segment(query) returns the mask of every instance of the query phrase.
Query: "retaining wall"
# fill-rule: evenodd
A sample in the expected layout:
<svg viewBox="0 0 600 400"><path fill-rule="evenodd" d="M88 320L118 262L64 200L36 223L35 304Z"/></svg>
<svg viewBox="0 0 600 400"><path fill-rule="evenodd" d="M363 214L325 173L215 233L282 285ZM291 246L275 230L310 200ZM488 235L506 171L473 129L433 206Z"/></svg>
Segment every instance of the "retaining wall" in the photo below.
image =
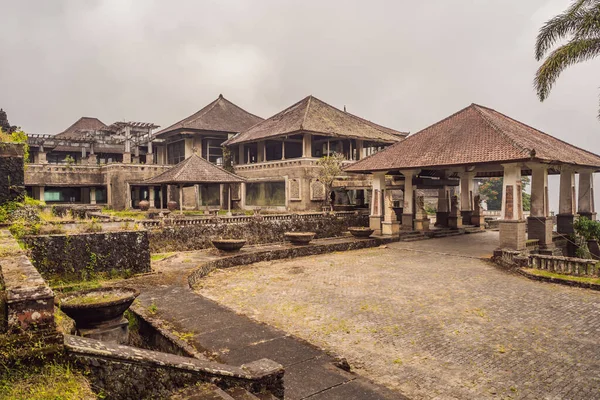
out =
<svg viewBox="0 0 600 400"><path fill-rule="evenodd" d="M25 194L24 177L23 145L10 143L0 143L0 171L3 171L0 175L0 204L22 198Z"/></svg>
<svg viewBox="0 0 600 400"><path fill-rule="evenodd" d="M92 279L98 274L110 277L127 276L150 271L150 256L147 230L141 231L122 231L93 233L28 236L23 239L27 247L33 264L45 279L68 281Z"/></svg>

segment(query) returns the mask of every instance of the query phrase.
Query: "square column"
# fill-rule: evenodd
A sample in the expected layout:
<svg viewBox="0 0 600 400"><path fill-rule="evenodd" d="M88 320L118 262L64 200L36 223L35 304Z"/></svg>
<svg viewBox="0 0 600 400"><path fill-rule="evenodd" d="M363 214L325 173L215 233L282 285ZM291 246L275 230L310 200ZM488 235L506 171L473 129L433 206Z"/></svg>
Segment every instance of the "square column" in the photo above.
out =
<svg viewBox="0 0 600 400"><path fill-rule="evenodd" d="M596 220L593 178L593 170L579 171L579 181L578 204L578 213L581 217L585 217L592 220Z"/></svg>
<svg viewBox="0 0 600 400"><path fill-rule="evenodd" d="M150 209L154 209L155 207L155 187L153 186L151 186L148 188L149 192L149 207Z"/></svg>
<svg viewBox="0 0 600 400"><path fill-rule="evenodd" d="M91 187L90 190L90 204L96 204L96 189L95 187Z"/></svg>
<svg viewBox="0 0 600 400"><path fill-rule="evenodd" d="M414 228L413 224L414 222L414 188L412 180L414 176L418 174L421 170L408 170L404 171L401 171L405 178L404 189L404 199L402 221L402 225L401 229L405 231L412 231Z"/></svg>
<svg viewBox="0 0 600 400"><path fill-rule="evenodd" d="M44 186L40 186L39 188L38 186L38 200L44 202L45 200L45 188Z"/></svg>
<svg viewBox="0 0 600 400"><path fill-rule="evenodd" d="M266 143L265 141L259 141L257 144L257 162L262 162L266 161L265 153Z"/></svg>
<svg viewBox="0 0 600 400"><path fill-rule="evenodd" d="M393 209L393 205L392 190L384 190L384 220L382 223L382 235L391 235L398 234L400 229L400 223L397 219L396 214Z"/></svg>
<svg viewBox="0 0 600 400"><path fill-rule="evenodd" d="M238 156L239 160L238 161L238 165L242 165L245 163L244 160L244 155L245 157L244 150L244 145L242 144L240 144L238 148Z"/></svg>
<svg viewBox="0 0 600 400"><path fill-rule="evenodd" d="M370 223L369 224L370 228L374 230L374 233L378 235L382 233L382 221L384 213L383 208L383 199L385 188L385 172L375 172L372 177L372 188L371 211L369 219Z"/></svg>
<svg viewBox="0 0 600 400"><path fill-rule="evenodd" d="M448 220L448 227L453 229L457 229L462 228L463 224L463 218L461 214L461 196L462 192L461 189L464 172L459 172L458 175L460 179L459 185L454 188L454 194L451 195L450 200L450 206Z"/></svg>
<svg viewBox="0 0 600 400"><path fill-rule="evenodd" d="M502 203L501 220L499 225L500 229L500 247L513 250L524 250L526 247L526 222L523 217L522 202L522 193L521 168L519 164L514 163L512 164L504 164L503 191Z"/></svg>
<svg viewBox="0 0 600 400"><path fill-rule="evenodd" d="M471 218L473 214L474 206L473 202L474 198L474 182L475 172L466 172L461 175L461 179L460 183L461 189L461 199L460 203L461 207L462 225L471 225Z"/></svg>
<svg viewBox="0 0 600 400"><path fill-rule="evenodd" d="M552 218L547 215L549 215L548 196L548 170L546 165L540 164L531 165L532 175L531 183L532 187L531 194L531 209L530 216L527 220L528 232L528 239L538 239L540 247L546 249L553 246L552 236L553 222Z"/></svg>
<svg viewBox="0 0 600 400"><path fill-rule="evenodd" d="M193 143L193 138L185 138L184 141L184 151L185 159L186 159L192 156L194 152Z"/></svg>
<svg viewBox="0 0 600 400"><path fill-rule="evenodd" d="M312 134L305 133L303 136L303 152L302 157L312 157Z"/></svg>
<svg viewBox="0 0 600 400"><path fill-rule="evenodd" d="M573 225L575 212L575 178L574 170L567 166L563 166L561 170L560 179L559 213L557 216L557 231L562 234L570 234L574 233Z"/></svg>

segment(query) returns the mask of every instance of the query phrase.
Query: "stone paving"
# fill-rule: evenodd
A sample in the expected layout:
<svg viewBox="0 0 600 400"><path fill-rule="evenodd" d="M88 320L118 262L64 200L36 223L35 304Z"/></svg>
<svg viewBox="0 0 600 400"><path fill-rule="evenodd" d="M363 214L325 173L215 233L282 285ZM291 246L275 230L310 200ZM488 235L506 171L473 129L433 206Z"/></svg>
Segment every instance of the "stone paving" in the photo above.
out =
<svg viewBox="0 0 600 400"><path fill-rule="evenodd" d="M592 291L532 281L501 269L481 258L490 256L499 239L496 232L407 243L395 243L379 248L263 263L216 271L206 278L198 292L255 319L272 325L345 357L357 372L415 399L463 399L512 398L543 399L600 399L600 293Z"/></svg>

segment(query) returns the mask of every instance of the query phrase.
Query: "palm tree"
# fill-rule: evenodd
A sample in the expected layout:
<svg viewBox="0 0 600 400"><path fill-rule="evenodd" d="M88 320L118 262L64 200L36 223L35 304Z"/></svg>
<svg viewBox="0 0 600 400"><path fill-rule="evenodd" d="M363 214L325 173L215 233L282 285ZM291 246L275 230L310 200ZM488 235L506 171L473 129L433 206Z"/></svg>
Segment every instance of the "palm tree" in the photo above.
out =
<svg viewBox="0 0 600 400"><path fill-rule="evenodd" d="M548 55L536 73L534 84L540 101L544 101L548 97L553 85L563 70L574 64L592 59L600 54L600 0L576 0L567 10L551 19L541 28L536 41L535 56L538 62ZM569 41L547 54L559 40L567 40Z"/></svg>

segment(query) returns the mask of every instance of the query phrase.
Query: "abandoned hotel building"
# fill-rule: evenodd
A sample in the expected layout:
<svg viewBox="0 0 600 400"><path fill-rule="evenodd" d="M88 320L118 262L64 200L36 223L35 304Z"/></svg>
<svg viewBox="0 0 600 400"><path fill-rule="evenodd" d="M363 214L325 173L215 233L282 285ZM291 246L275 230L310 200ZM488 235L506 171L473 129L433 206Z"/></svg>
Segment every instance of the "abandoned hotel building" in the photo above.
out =
<svg viewBox="0 0 600 400"><path fill-rule="evenodd" d="M222 165L224 161L224 145L229 151L235 173L246 181L232 186L231 206L242 209L267 208L284 211L300 211L321 210L325 196L325 188L318 178L318 158L335 153L343 154L348 164L361 159L405 138L408 134L381 126L331 106L311 95L288 108L265 120L242 109L220 95L217 99L192 115L158 132L152 132L159 126L143 122L116 122L108 126L96 118L82 117L63 132L56 134L29 134L30 156L25 181L30 196L50 204L59 203L103 204L115 209L137 208L140 200L148 200L151 207L159 208L171 200L179 201L178 187L163 185L150 185L148 181L196 153L213 164ZM182 205L187 208L210 207L224 207L229 195L221 183L209 182L183 188ZM334 184L341 194L336 201L342 205L365 206L372 185L368 176L354 175L342 177Z"/></svg>

